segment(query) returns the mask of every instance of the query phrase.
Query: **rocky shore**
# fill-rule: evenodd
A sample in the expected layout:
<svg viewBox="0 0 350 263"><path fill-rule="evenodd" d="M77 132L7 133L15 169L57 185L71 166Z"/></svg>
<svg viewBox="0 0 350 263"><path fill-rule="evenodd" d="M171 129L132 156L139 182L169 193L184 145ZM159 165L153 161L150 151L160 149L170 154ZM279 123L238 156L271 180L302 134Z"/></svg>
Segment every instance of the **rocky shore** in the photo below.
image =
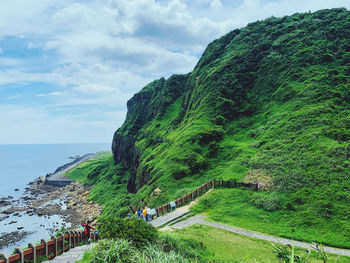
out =
<svg viewBox="0 0 350 263"><path fill-rule="evenodd" d="M16 225L18 220L26 216L32 217L33 224L38 224L38 228L42 227L47 234L52 234L62 226L69 230L79 230L79 225L89 219L96 223L96 219L102 211L102 207L94 203L87 200L87 197L90 192L91 186L76 181L64 187L59 187L45 184L46 177L41 177L29 183L25 191L25 195L17 200L10 196L0 198L0 221L6 222L5 220L10 221L4 225L16 227L16 230L9 233L1 233L0 244L0 253L3 248L14 244L30 235L32 233L26 230L26 226ZM41 218L48 220L53 220L52 225L46 226L37 222ZM63 223L55 222L57 216L63 219ZM39 240L31 240L31 242L35 242Z"/></svg>
<svg viewBox="0 0 350 263"><path fill-rule="evenodd" d="M40 216L51 216L55 214L64 216L72 225L71 229L77 229L78 225L89 219L93 221L101 214L102 207L92 202L87 200L87 197L90 192L91 186L81 183L76 181L64 187L58 187L45 184L45 178L42 177L29 184L31 185L26 190L27 194L25 198L28 205L28 212L36 214ZM57 203L51 202L56 200L63 200L65 205L63 207Z"/></svg>

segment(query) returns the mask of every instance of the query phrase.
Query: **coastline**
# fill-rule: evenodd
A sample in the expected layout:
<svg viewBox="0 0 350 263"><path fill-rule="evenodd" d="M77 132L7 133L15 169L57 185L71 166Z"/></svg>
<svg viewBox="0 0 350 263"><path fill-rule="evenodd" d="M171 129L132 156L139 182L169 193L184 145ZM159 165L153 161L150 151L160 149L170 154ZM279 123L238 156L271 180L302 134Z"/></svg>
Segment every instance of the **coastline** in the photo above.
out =
<svg viewBox="0 0 350 263"><path fill-rule="evenodd" d="M4 202L0 207L0 223L2 220L7 229L10 225L14 231L1 233L0 244L0 252L6 250L9 254L12 248L19 246L24 246L19 242L26 240L33 243L41 240L29 240L32 234L28 229L29 223L32 228L34 223L38 225L34 228L37 228L42 232L46 232L46 237L54 235L56 231L63 227L67 230L78 230L80 224L89 219L96 223L96 219L102 211L102 207L86 199L90 192L91 186L75 181L71 181L67 186L55 186L46 183L47 177L60 173L60 176L68 170L72 169L87 159L85 154L79 161L75 160L56 169L54 173L49 175L40 177L29 183L23 196L16 200L9 196L0 198ZM18 225L25 218L29 221L27 225ZM43 222L51 222L47 225Z"/></svg>

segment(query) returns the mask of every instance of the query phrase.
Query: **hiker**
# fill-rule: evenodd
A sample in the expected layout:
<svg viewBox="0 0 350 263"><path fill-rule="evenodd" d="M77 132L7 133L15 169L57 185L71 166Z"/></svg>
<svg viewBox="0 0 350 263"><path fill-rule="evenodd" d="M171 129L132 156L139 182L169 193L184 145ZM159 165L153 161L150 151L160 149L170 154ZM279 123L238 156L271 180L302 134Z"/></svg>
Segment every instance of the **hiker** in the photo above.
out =
<svg viewBox="0 0 350 263"><path fill-rule="evenodd" d="M84 228L83 237L85 241L86 244L89 244L90 238L90 229L92 229L96 231L96 229L91 226L91 221L89 220L87 220L86 224L84 224L80 225Z"/></svg>
<svg viewBox="0 0 350 263"><path fill-rule="evenodd" d="M146 206L147 220L148 223L150 223L151 219L151 209L147 206Z"/></svg>
<svg viewBox="0 0 350 263"><path fill-rule="evenodd" d="M137 218L140 219L141 219L142 213L141 209L139 208L141 207L138 207L137 212Z"/></svg>
<svg viewBox="0 0 350 263"><path fill-rule="evenodd" d="M144 207L142 212L143 220L146 221L148 220L146 220L147 218L146 219L147 215L147 211L145 207Z"/></svg>

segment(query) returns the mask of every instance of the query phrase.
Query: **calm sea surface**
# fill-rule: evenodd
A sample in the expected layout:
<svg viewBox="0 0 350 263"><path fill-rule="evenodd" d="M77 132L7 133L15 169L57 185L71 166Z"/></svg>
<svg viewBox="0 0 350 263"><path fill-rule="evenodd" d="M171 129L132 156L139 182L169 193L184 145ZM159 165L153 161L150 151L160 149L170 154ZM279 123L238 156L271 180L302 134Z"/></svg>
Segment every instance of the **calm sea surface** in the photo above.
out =
<svg viewBox="0 0 350 263"><path fill-rule="evenodd" d="M100 143L96 144L54 144L32 145L0 145L0 197L9 195L17 197L23 194L23 190L29 182L41 176L44 176L48 173L54 172L55 169L60 166L71 161L68 157L78 155L83 155L87 153L93 153L104 150L110 150L111 146L111 143ZM13 190L17 188L21 190L17 192Z"/></svg>
<svg viewBox="0 0 350 263"><path fill-rule="evenodd" d="M94 153L99 151L110 150L112 143L95 143L93 144L54 144L32 145L0 145L0 197L11 196L17 199L23 196L24 190L28 183L41 176L45 176L48 173L52 173L58 167L71 161L70 156L83 155L87 153ZM23 240L6 248L1 249L0 253L3 252L10 253L12 249L18 246L24 246L29 242L33 242L48 237L47 228L53 225L54 222L64 223L58 216L53 216L49 218L34 216L30 217L22 211L19 218L11 215L8 219L0 221L0 236L15 231L18 225L24 226L24 230L31 233ZM10 221L15 219L18 223L16 224L9 224ZM19 192L14 190L19 188ZM45 227L40 227L40 225L45 225Z"/></svg>

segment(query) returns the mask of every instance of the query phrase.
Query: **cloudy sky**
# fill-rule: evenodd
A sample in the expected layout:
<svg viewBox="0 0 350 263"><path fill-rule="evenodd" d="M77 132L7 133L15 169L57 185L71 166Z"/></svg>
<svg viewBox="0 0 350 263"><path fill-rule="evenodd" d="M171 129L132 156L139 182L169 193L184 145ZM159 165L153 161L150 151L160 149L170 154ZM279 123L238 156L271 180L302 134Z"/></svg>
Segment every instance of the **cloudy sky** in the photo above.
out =
<svg viewBox="0 0 350 263"><path fill-rule="evenodd" d="M296 12L313 11L326 8L343 7L350 9L350 0L166 0L162 1L150 0L17 0L0 0L0 144L15 143L62 143L85 142L111 142L114 131L124 122L126 111L126 102L132 95L153 79L177 73L186 73L192 70L208 43L233 29L242 27L250 22L273 16L289 15Z"/></svg>

